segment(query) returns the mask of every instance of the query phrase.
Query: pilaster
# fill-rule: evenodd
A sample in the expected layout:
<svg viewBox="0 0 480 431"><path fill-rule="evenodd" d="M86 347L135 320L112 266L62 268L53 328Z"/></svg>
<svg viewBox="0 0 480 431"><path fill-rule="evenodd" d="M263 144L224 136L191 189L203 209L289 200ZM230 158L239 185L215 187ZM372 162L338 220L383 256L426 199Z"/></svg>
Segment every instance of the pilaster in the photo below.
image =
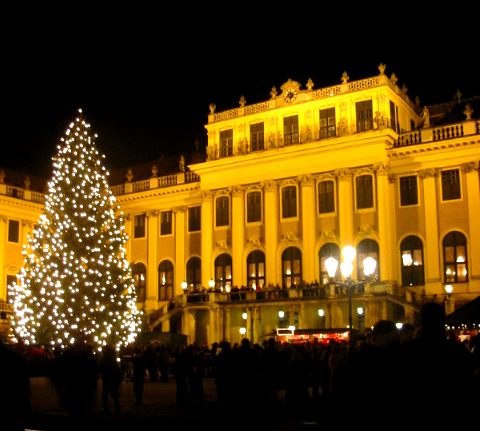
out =
<svg viewBox="0 0 480 431"><path fill-rule="evenodd" d="M338 184L339 194L338 203L339 225L341 248L347 245L352 245L354 238L354 198L353 194L352 171L349 169L343 169L335 172L338 178Z"/></svg>
<svg viewBox="0 0 480 431"><path fill-rule="evenodd" d="M479 161L473 162L462 164L462 170L465 174L466 178L466 184L468 204L469 235L470 251L470 279L480 279L480 231L478 227L478 219L480 212L480 195L479 172Z"/></svg>
<svg viewBox="0 0 480 431"><path fill-rule="evenodd" d="M315 241L316 237L315 232L316 221L315 200L315 178L310 175L305 175L300 178L301 189L302 221L303 255L302 253L303 266L302 270L303 274L303 279L308 282L313 282L315 279L314 261L315 255Z"/></svg>
<svg viewBox="0 0 480 431"><path fill-rule="evenodd" d="M278 225L279 221L278 206L278 185L273 181L267 181L262 184L265 196L264 200L265 204L264 211L265 243L266 265L266 283L278 284L277 273L277 260L276 255L278 243Z"/></svg>
<svg viewBox="0 0 480 431"><path fill-rule="evenodd" d="M439 244L438 223L438 210L436 184L435 185L436 173L434 169L426 169L418 172L420 178L422 178L423 188L423 193L425 217L425 238L426 283L437 283L441 281L440 270Z"/></svg>
<svg viewBox="0 0 480 431"><path fill-rule="evenodd" d="M181 283L186 280L185 267L185 219L187 208L185 207L179 207L174 210L175 218L175 267L174 290L176 296L182 293Z"/></svg>
<svg viewBox="0 0 480 431"><path fill-rule="evenodd" d="M150 211L146 213L147 221L147 269L146 292L146 302L145 304L146 310L151 310L156 309L156 304L158 300L158 290L157 279L158 275L157 266L157 253L159 216L159 211Z"/></svg>
<svg viewBox="0 0 480 431"><path fill-rule="evenodd" d="M212 254L213 232L213 213L212 204L213 194L207 191L202 193L201 218L201 274L202 286L206 288L210 279L212 279L212 270L211 266Z"/></svg>
<svg viewBox="0 0 480 431"><path fill-rule="evenodd" d="M244 274L244 268L246 268L243 256L245 228L245 193L244 188L238 186L230 188L232 199L232 258L233 286L240 286L246 283L246 274Z"/></svg>

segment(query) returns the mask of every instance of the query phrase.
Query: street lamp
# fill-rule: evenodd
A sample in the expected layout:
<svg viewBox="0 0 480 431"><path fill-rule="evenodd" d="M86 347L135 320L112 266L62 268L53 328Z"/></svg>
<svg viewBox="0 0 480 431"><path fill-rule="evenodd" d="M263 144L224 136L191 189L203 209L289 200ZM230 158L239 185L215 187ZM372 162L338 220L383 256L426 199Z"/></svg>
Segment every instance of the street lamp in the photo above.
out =
<svg viewBox="0 0 480 431"><path fill-rule="evenodd" d="M320 318L321 325L321 329L324 329L325 323L325 313L324 309L320 308L319 310L318 308L318 314Z"/></svg>
<svg viewBox="0 0 480 431"><path fill-rule="evenodd" d="M355 248L351 246L347 246L342 249L343 262L340 265L340 270L345 280L344 286L347 288L348 300L348 306L349 328L351 332L353 327L352 304L352 290L354 286L363 283L361 282L353 282L351 276L354 267L353 263L355 258L356 252ZM377 263L375 259L369 256L364 259L363 262L364 273L366 277L372 276L375 272L376 265ZM329 276L332 280L334 278L338 267L338 262L334 257L330 257L324 261Z"/></svg>
<svg viewBox="0 0 480 431"><path fill-rule="evenodd" d="M215 286L215 280L211 279L208 281L208 285L211 290L213 290Z"/></svg>
<svg viewBox="0 0 480 431"><path fill-rule="evenodd" d="M453 287L451 284L447 284L444 288L446 293L445 302L445 312L446 314L450 314L451 310L451 296L453 292Z"/></svg>
<svg viewBox="0 0 480 431"><path fill-rule="evenodd" d="M181 284L182 291L186 292L185 291L187 290L188 284L186 281L182 281Z"/></svg>

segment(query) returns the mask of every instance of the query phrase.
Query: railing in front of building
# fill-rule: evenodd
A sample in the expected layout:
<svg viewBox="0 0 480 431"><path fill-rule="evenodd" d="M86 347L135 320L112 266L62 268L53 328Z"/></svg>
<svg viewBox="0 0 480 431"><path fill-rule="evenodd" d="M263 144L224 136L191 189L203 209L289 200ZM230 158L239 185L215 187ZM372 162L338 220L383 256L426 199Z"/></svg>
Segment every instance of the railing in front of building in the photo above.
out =
<svg viewBox="0 0 480 431"><path fill-rule="evenodd" d="M391 128L391 122L389 118L382 118L380 119L372 119L370 124L365 124L363 128L356 125L340 125L335 128L326 129L314 128L303 128L300 132L286 135L272 133L264 137L263 141L253 149L250 140L246 138L236 141L231 152L227 153L220 148L219 144L207 146L207 156L208 160L214 160L228 157L232 157L252 153L313 142L324 141L328 139L336 138L360 133Z"/></svg>
<svg viewBox="0 0 480 431"><path fill-rule="evenodd" d="M312 100L318 100L353 92L365 90L378 87L382 85L388 85L401 97L410 105L415 107L403 91L385 75L378 75L378 76L357 80L315 90L302 92L305 101ZM233 119L247 115L263 112L277 108L277 98L255 104L220 112L209 115L209 123Z"/></svg>
<svg viewBox="0 0 480 431"><path fill-rule="evenodd" d="M476 121L466 121L458 123L451 124L440 127L433 127L400 134L393 147L398 148L421 144L431 142L435 142L473 135L480 134L480 122Z"/></svg>
<svg viewBox="0 0 480 431"><path fill-rule="evenodd" d="M122 195L128 193L134 193L153 189L170 187L175 185L198 182L200 181L199 175L193 172L188 171L186 172L181 172L176 174L158 177L154 177L149 179L133 182L128 182L116 185L110 187L114 195ZM45 204L45 195L42 193L18 187L0 183L0 195L4 195L15 198L30 201L41 204Z"/></svg>
<svg viewBox="0 0 480 431"><path fill-rule="evenodd" d="M289 288L273 287L254 290L251 288L245 288L235 289L229 292L218 290L187 291L183 296L183 305L189 305L215 303L265 302L284 301L295 299L317 300L322 299L343 299L348 297L347 288L343 285L333 283L328 285L308 285L301 287L293 287ZM375 282L368 283L366 282L357 284L352 292L353 296L370 295L398 295L397 289L391 283Z"/></svg>

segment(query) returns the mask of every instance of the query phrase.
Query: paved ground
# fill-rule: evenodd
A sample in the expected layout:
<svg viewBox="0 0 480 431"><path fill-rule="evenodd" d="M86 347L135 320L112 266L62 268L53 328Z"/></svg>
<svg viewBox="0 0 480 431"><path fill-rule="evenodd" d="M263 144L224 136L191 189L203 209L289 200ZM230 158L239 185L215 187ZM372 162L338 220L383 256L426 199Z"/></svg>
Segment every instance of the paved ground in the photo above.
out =
<svg viewBox="0 0 480 431"><path fill-rule="evenodd" d="M264 411L260 408L254 418L247 415L250 408L247 399L244 405L238 406L228 412L220 408L216 401L216 392L213 379L204 379L205 401L204 406L180 409L176 408L176 387L173 379L166 383L156 382L145 382L144 405L135 407L135 402L132 383L128 381L122 382L121 395L121 413L118 417L114 414L107 415L102 411L99 393L92 417L73 421L62 409L59 404L57 394L49 379L42 377L36 377L31 379L32 416L29 420L28 429L47 431L99 429L132 430L147 430L152 431L167 426L172 426L178 429L192 429L192 427L211 430L222 429L245 429L249 428L267 430L293 430L316 429L319 422L308 420L292 420L282 416L284 412L272 412Z"/></svg>

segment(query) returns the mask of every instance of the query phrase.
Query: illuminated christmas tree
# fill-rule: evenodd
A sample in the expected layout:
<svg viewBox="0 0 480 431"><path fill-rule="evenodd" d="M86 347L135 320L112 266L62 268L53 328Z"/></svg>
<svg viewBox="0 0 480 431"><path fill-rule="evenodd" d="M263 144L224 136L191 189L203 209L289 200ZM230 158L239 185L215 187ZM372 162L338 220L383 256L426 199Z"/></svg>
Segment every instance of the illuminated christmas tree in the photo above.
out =
<svg viewBox="0 0 480 431"><path fill-rule="evenodd" d="M140 330L141 314L136 307L136 296L130 266L125 257L125 244L128 238L124 228L124 220L107 182L108 173L102 162L104 156L98 153L88 124L84 121L80 109L79 116L68 128L58 147L58 153L53 158L53 175L48 184L48 193L45 197L45 208L24 251L24 265L12 290L12 299L15 315L13 319L14 332L26 343L35 343L63 348L79 339L88 340L99 350L108 343L119 348L133 341Z"/></svg>

